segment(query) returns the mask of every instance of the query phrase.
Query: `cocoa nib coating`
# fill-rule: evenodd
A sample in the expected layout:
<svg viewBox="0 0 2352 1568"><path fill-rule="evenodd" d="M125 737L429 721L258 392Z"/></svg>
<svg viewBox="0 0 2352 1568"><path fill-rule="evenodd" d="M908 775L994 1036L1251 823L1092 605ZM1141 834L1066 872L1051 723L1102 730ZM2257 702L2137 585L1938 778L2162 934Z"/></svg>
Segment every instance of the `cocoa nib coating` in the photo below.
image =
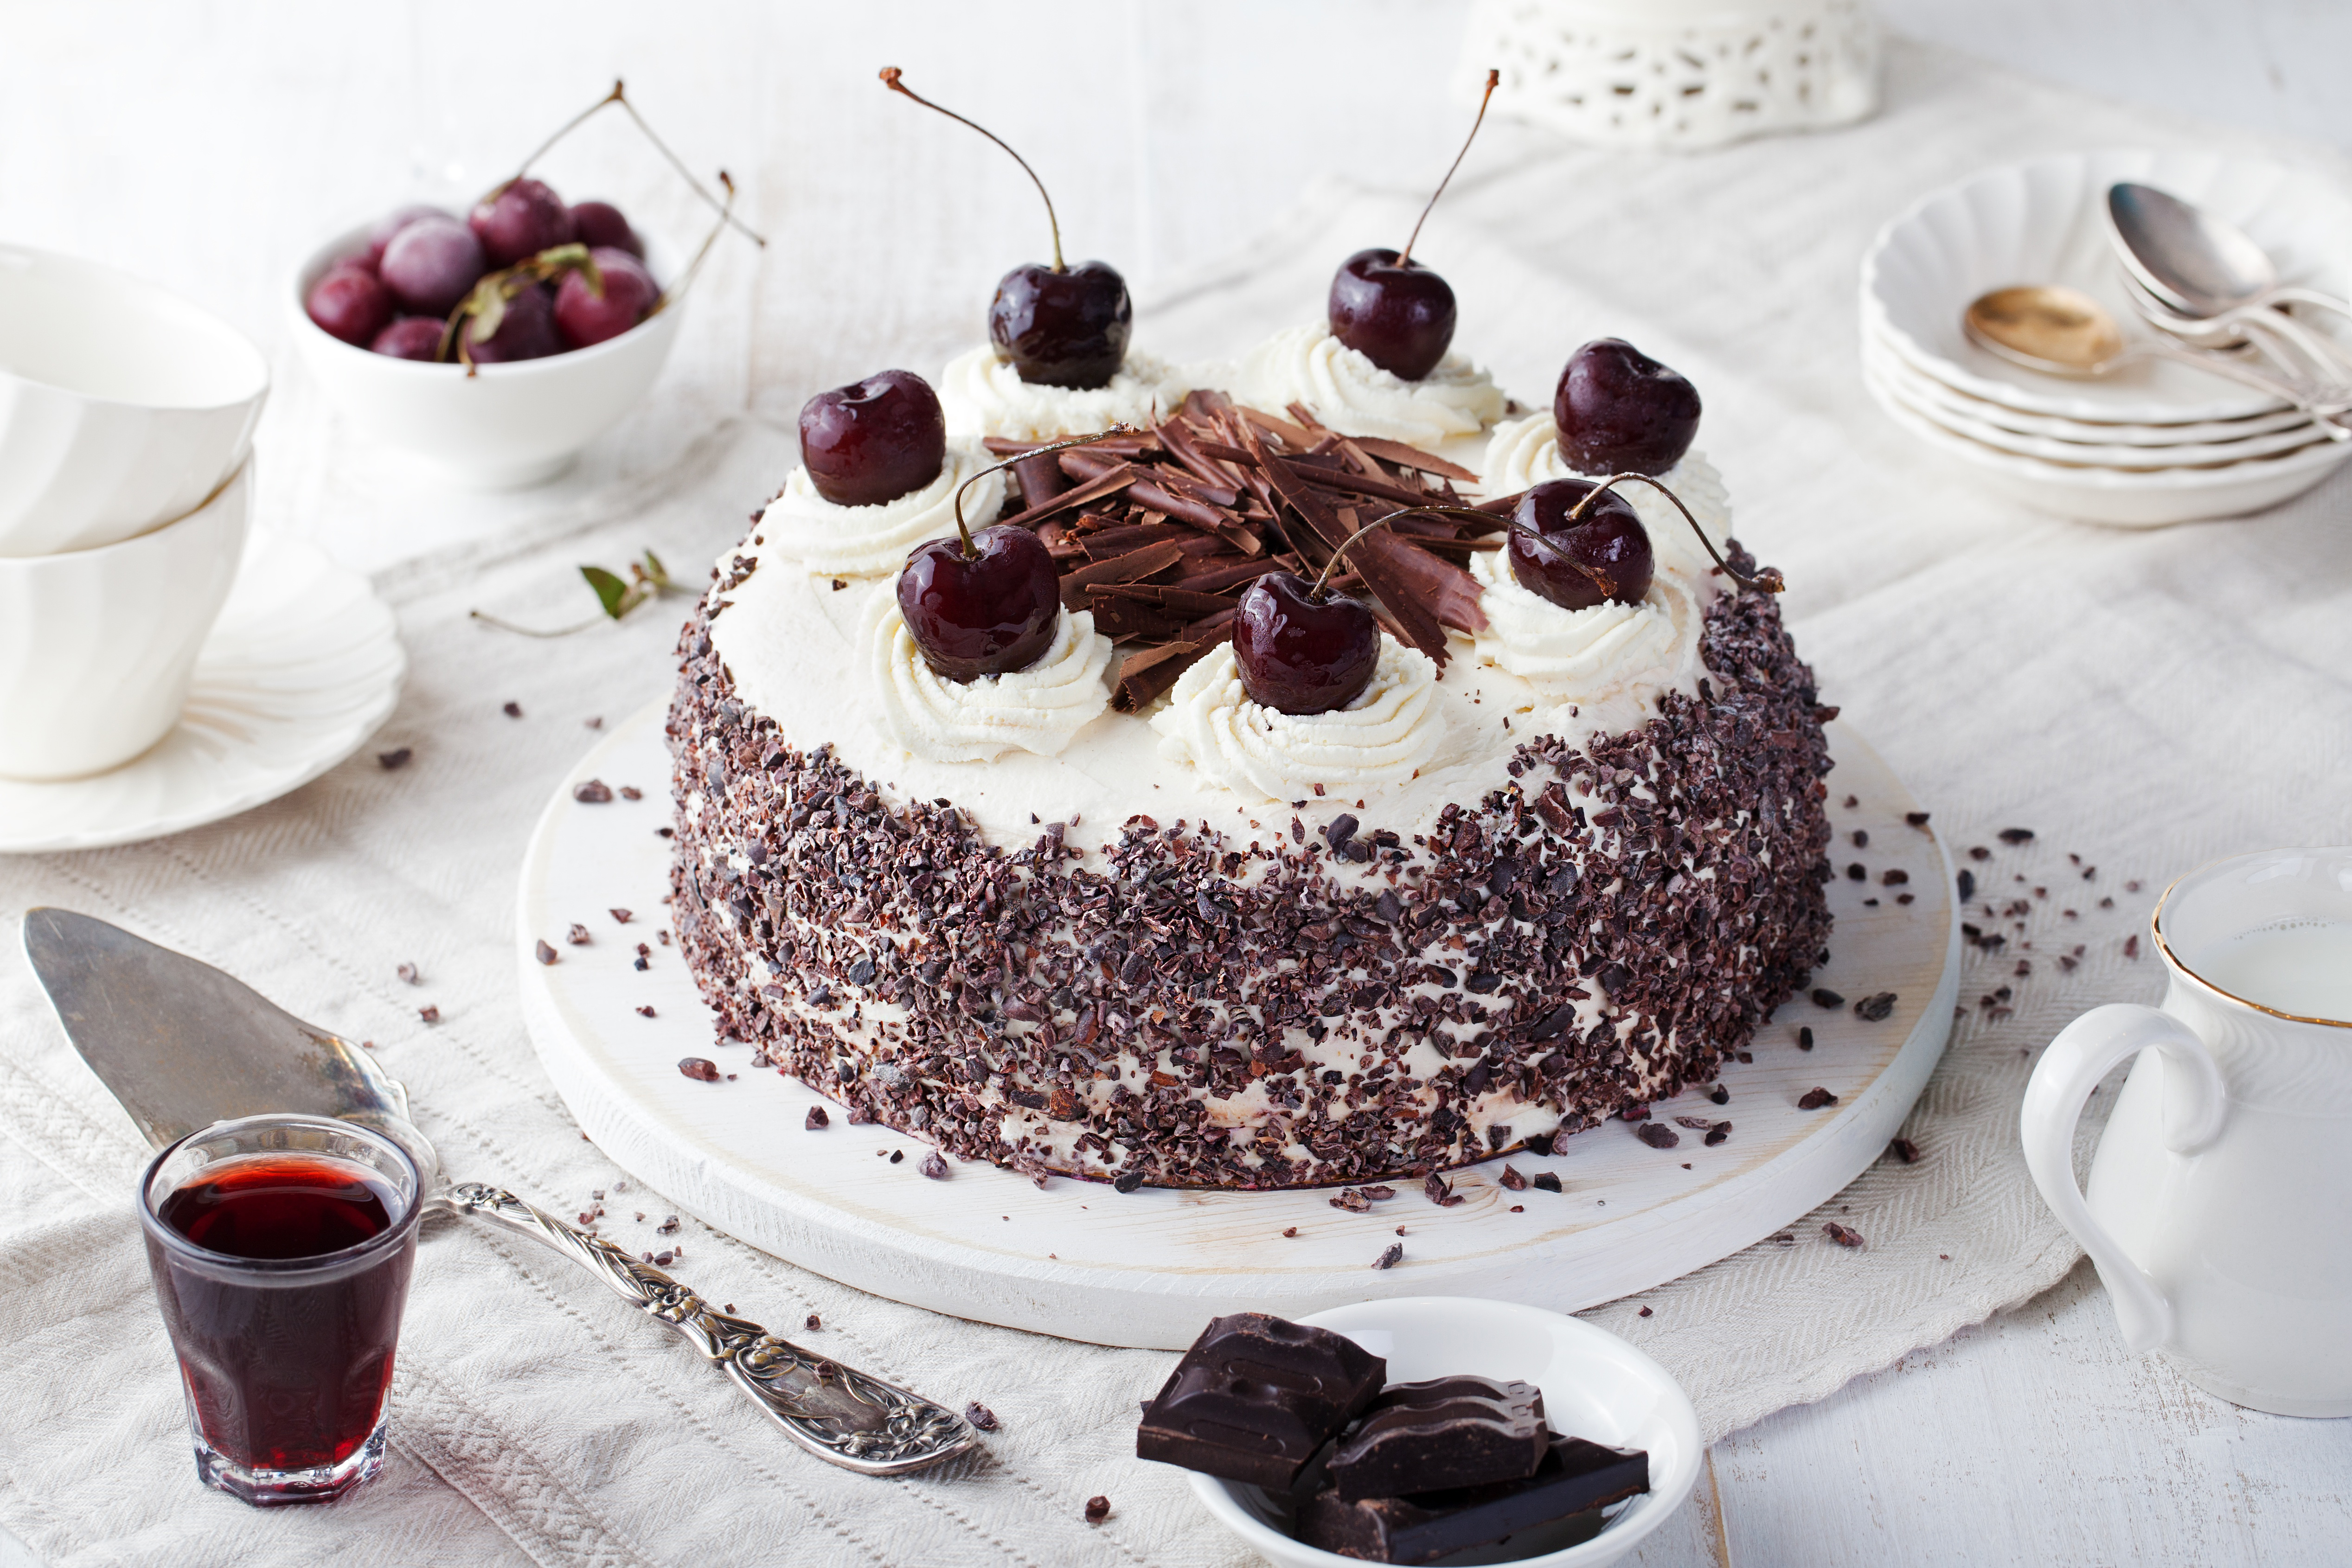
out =
<svg viewBox="0 0 2352 1568"><path fill-rule="evenodd" d="M1051 823L1025 846L992 845L950 803L892 800L821 746L797 746L739 700L709 638L709 599L680 635L681 674L667 722L677 813L671 881L680 942L721 1035L870 1120L1039 1178L1050 1172L1183 1186L1271 1187L1423 1176L1518 1146L1488 1138L1495 1098L1557 1110L1566 1134L1712 1079L1776 1006L1802 988L1829 934L1824 710L1768 595L1729 591L1706 613L1701 696L1667 695L1651 723L1576 751L1553 735L1523 740L1485 799L1446 806L1426 832L1408 840L1369 821L1345 837L1262 831L1255 843L1204 825L1132 818L1090 866ZM1345 1046L1349 1061L1313 1067L1295 1047L1300 1035ZM1230 1098L1255 1082L1270 1103L1248 1126ZM1420 1078L1404 1054L1425 1040L1445 1064ZM749 574L740 558L720 591Z"/></svg>

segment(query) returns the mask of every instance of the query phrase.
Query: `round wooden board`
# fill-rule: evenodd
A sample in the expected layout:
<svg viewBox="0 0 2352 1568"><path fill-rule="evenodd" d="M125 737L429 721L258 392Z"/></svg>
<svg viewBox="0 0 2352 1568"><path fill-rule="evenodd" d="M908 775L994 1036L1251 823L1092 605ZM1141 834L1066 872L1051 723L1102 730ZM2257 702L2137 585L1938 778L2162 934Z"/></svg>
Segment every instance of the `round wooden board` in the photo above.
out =
<svg viewBox="0 0 2352 1568"><path fill-rule="evenodd" d="M677 947L666 945L670 767L659 703L617 725L556 791L534 831L520 884L518 959L526 1019L539 1055L583 1129L619 1165L696 1218L766 1251L863 1290L956 1316L1105 1344L1182 1349L1212 1315L1249 1309L1292 1317L1374 1297L1464 1293L1572 1311L1649 1288L1755 1243L1824 1202L1879 1157L1928 1079L1948 1037L1960 967L1951 865L1940 841L1904 821L1916 804L1866 743L1832 724L1832 819L1843 846L1855 828L1868 831L1871 882L1832 882L1833 956L1815 981L1852 998L1891 990L1900 998L1890 1019L1875 1023L1797 998L1757 1035L1750 1061L1728 1067L1723 1107L1694 1088L1652 1113L1731 1121L1735 1130L1715 1148L1685 1128L1675 1150L1654 1149L1616 1121L1568 1139L1554 1156L1510 1155L1521 1174L1554 1173L1564 1192L1505 1190L1497 1160L1453 1176L1465 1203L1441 1210L1409 1185L1361 1215L1332 1207L1329 1190L1244 1193L1144 1189L1122 1196L1103 1184L1055 1177L1045 1187L992 1166L958 1163L945 1182L921 1176L922 1142L874 1125L804 1129L807 1107L829 1102L773 1070L751 1070L747 1047L719 1042ZM579 803L572 786L590 778L642 790L642 799ZM708 1057L739 1077L712 1084L683 1076L684 1057ZM1799 1097L1818 1085L1839 1096L1833 1108L1801 1111ZM1370 1267L1403 1226L1403 1258L1385 1272ZM1908 907L1878 877L1891 867L1907 872ZM542 938L561 955L553 967L535 959ZM583 946L565 941L575 922L593 936ZM1815 1049L1798 1049L1799 1026L1812 1028ZM639 941L650 945L648 967L634 968Z"/></svg>

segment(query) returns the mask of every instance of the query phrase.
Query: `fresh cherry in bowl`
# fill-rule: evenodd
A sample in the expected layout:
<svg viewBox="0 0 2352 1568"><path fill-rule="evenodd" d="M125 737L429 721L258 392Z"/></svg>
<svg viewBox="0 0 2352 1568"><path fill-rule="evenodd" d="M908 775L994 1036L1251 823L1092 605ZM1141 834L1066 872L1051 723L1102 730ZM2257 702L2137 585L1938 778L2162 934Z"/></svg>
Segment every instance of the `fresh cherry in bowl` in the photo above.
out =
<svg viewBox="0 0 2352 1568"><path fill-rule="evenodd" d="M1132 305L1121 274L1097 259L1068 268L1029 263L1012 269L999 283L989 311L990 337L1000 359L1011 363L1024 382L1090 390L1107 385L1123 363L1131 333Z"/></svg>
<svg viewBox="0 0 2352 1568"><path fill-rule="evenodd" d="M608 247L625 251L641 261L645 258L645 244L618 208L610 203L593 200L573 204L570 210L577 241L593 248Z"/></svg>
<svg viewBox="0 0 2352 1568"><path fill-rule="evenodd" d="M467 296L490 267L479 240L467 225L442 214L427 213L402 225L387 241L377 268L383 284L403 313L445 319Z"/></svg>
<svg viewBox="0 0 2352 1568"><path fill-rule="evenodd" d="M945 427L941 402L928 382L909 371L888 370L857 382L815 394L803 405L798 419L803 464L818 496L835 505L852 507L880 505L919 490L935 481L944 465Z"/></svg>
<svg viewBox="0 0 2352 1568"><path fill-rule="evenodd" d="M908 628L930 667L947 679L964 682L1028 667L1050 647L1062 606L1056 566L1038 535L1017 526L997 525L966 537L948 537L927 541L913 551L897 583L897 600Z"/></svg>
<svg viewBox="0 0 2352 1568"><path fill-rule="evenodd" d="M1629 472L1655 476L1669 470L1688 451L1700 423L1702 408L1698 392L1685 378L1619 339L1591 341L1577 350L1566 364L1556 391L1554 412L1560 454L1575 468L1598 475Z"/></svg>
<svg viewBox="0 0 2352 1568"><path fill-rule="evenodd" d="M1632 505L1612 489L1602 494L1576 518L1573 514L1597 486L1592 481L1562 477L1538 484L1524 494L1514 512L1507 546L1512 575L1521 586L1563 609L1580 610L1609 601L1634 605L1646 596L1654 573L1654 551L1647 531Z"/></svg>
<svg viewBox="0 0 2352 1568"><path fill-rule="evenodd" d="M304 304L310 319L328 334L353 346L366 347L394 320L394 302L374 272L361 262L348 261L331 267L310 290Z"/></svg>
<svg viewBox="0 0 2352 1568"><path fill-rule="evenodd" d="M521 177L506 183L475 204L467 220L493 267L506 267L555 246L575 242L576 229L572 211L548 184L537 179Z"/></svg>
<svg viewBox="0 0 2352 1568"><path fill-rule="evenodd" d="M1320 590L1295 574L1276 572L1258 577L1241 596L1231 629L1235 661L1244 691L1257 704L1294 716L1318 714L1343 708L1364 691L1378 668L1381 631L1370 609L1357 599Z"/></svg>
<svg viewBox="0 0 2352 1568"><path fill-rule="evenodd" d="M553 307L555 324L566 346L572 349L586 348L618 336L642 322L660 299L660 288L640 260L625 250L608 246L591 249L590 256L596 267L593 283L586 268L567 270L556 287Z"/></svg>

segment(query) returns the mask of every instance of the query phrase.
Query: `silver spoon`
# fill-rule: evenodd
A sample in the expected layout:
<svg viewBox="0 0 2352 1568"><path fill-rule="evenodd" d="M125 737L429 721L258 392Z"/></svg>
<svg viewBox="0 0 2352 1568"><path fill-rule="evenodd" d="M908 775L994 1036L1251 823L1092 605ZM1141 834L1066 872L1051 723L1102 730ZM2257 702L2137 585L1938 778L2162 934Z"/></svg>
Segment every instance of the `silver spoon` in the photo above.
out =
<svg viewBox="0 0 2352 1568"><path fill-rule="evenodd" d="M2186 314L2206 318L2236 309L2301 302L2352 316L2352 302L2315 290L2282 285L2269 254L2236 226L2155 187L2126 182L2110 187L2107 202L2112 237L2126 267L2154 296Z"/></svg>
<svg viewBox="0 0 2352 1568"><path fill-rule="evenodd" d="M2074 289L2053 286L2023 286L1993 290L1971 301L1963 313L1963 330L1969 340L1993 355L2032 371L2077 379L2096 379L2141 360L2164 359L2187 363L2263 392L2310 413L2332 440L2352 439L2352 426L2338 422L2352 402L2322 402L2279 379L2217 353L2200 351L2159 339L2128 343L2112 315L2096 300Z"/></svg>
<svg viewBox="0 0 2352 1568"><path fill-rule="evenodd" d="M2210 350L2230 350L2252 345L2294 379L2325 386L2340 386L2352 377L2352 352L2297 322L2281 311L2263 307L2235 308L2209 317L2186 314L2151 292L2128 269L2123 280L2127 299L2143 319L2170 336L2196 347Z"/></svg>

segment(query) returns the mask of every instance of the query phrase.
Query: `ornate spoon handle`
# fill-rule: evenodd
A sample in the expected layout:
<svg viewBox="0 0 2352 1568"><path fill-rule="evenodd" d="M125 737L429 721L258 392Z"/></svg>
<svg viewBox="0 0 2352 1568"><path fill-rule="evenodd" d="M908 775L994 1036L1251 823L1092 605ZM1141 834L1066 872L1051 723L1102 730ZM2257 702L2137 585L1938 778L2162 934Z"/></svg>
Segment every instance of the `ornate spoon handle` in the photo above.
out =
<svg viewBox="0 0 2352 1568"><path fill-rule="evenodd" d="M625 1300L688 1340L706 1359L718 1364L786 1435L821 1458L863 1474L890 1475L923 1468L971 1448L978 1436L962 1417L943 1406L772 1336L756 1322L720 1312L668 1274L499 1188L467 1182L450 1188L441 1199L453 1212L481 1216L532 1239L580 1263Z"/></svg>

